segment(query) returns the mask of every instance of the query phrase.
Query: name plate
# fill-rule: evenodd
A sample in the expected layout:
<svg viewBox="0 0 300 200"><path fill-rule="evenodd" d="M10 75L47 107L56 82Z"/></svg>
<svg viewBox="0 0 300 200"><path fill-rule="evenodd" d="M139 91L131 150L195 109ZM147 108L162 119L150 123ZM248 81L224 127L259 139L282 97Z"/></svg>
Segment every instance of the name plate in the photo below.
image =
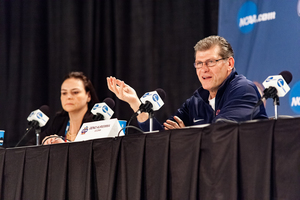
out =
<svg viewBox="0 0 300 200"><path fill-rule="evenodd" d="M82 125L74 141L82 141L96 139L100 138L113 137L117 136L119 132L121 129L120 123L119 123L118 119L112 119L108 120L104 120L91 122L85 123ZM123 131L122 133L121 131L120 135L124 135Z"/></svg>

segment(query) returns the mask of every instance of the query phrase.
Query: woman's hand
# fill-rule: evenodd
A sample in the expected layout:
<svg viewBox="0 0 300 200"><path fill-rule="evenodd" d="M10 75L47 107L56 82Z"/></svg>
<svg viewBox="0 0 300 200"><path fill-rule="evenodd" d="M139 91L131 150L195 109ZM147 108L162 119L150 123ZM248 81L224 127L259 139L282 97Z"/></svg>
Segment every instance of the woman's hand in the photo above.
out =
<svg viewBox="0 0 300 200"><path fill-rule="evenodd" d="M42 142L43 145L54 144L61 143L65 143L65 141L57 135L51 135L46 137L45 137Z"/></svg>

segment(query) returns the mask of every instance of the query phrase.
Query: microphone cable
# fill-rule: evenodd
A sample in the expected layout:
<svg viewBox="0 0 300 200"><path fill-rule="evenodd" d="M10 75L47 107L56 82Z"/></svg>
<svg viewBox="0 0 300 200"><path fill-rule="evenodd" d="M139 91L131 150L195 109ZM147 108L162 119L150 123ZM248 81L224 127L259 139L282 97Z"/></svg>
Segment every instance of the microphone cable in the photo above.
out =
<svg viewBox="0 0 300 200"><path fill-rule="evenodd" d="M16 147L20 146L19 145L28 134L28 133L35 127L31 126L27 128L25 133L15 146Z"/></svg>
<svg viewBox="0 0 300 200"><path fill-rule="evenodd" d="M127 126L123 128L118 132L118 135L117 136L118 138L122 130L123 132L124 128L125 130L126 128L125 133L127 129L128 131L128 128L132 128L137 130L143 134L145 133L140 129L134 126Z"/></svg>
<svg viewBox="0 0 300 200"><path fill-rule="evenodd" d="M131 121L135 118L138 114L135 112L131 117L128 122L126 127L122 128L122 130L128 126L130 126ZM128 129L125 130L125 135L128 135ZM119 137L119 134L118 135Z"/></svg>

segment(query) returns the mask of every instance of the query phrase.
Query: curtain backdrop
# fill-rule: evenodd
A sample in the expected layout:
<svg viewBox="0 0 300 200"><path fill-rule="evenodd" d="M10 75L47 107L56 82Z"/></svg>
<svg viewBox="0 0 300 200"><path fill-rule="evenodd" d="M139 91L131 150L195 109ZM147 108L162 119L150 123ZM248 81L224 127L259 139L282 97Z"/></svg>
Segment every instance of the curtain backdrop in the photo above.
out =
<svg viewBox="0 0 300 200"><path fill-rule="evenodd" d="M113 98L116 102L114 118L129 120L133 112L127 104L116 99L115 95L108 90L106 83L106 76L114 76L123 80L134 88L140 96L157 88L163 88L166 92L165 106L154 115L161 121L173 114L176 110L200 85L193 66L194 58L193 46L201 39L210 35L217 34L218 18L218 0L168 0L164 1L152 0L130 0L126 1L114 0L0 0L0 113L0 128L6 131L5 140L6 146L14 146L23 135L27 126L27 118L30 112L45 104L50 106L52 115L61 108L60 99L60 87L63 78L69 71L82 71L90 78L94 85L101 102L107 97ZM33 138L34 133L30 133Z"/></svg>

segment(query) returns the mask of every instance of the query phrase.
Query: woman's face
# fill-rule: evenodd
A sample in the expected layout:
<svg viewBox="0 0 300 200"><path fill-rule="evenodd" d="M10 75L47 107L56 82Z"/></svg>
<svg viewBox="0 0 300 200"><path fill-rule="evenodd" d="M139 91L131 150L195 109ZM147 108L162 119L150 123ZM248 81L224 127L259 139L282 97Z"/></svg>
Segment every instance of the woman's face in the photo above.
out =
<svg viewBox="0 0 300 200"><path fill-rule="evenodd" d="M90 93L86 91L83 83L82 80L73 78L69 78L64 81L61 86L61 103L64 110L69 113L71 112L75 113L83 110L88 108L88 102L91 100Z"/></svg>

